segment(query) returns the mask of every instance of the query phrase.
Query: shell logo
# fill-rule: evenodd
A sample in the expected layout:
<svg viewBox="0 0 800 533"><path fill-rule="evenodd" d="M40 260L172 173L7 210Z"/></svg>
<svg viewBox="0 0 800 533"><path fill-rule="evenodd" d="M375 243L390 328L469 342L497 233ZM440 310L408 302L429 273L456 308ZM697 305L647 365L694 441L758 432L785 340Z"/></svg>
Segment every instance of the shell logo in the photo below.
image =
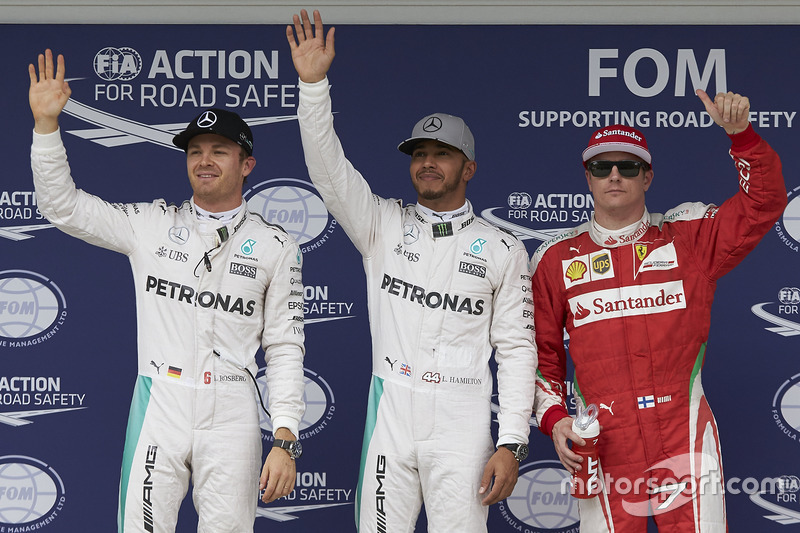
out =
<svg viewBox="0 0 800 533"><path fill-rule="evenodd" d="M576 260L571 263L566 269L565 276L572 282L582 279L587 271L587 266L583 262Z"/></svg>

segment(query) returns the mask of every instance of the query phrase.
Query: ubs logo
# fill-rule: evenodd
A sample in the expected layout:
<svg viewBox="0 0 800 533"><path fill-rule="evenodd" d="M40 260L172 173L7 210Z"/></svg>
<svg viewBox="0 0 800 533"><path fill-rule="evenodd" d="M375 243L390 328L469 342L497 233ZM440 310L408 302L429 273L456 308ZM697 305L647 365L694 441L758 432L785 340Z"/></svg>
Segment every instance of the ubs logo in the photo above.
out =
<svg viewBox="0 0 800 533"><path fill-rule="evenodd" d="M420 258L420 253L413 253L405 250L401 244L398 244L393 251L394 251L397 256L402 255L410 262L418 262Z"/></svg>
<svg viewBox="0 0 800 533"><path fill-rule="evenodd" d="M419 260L420 254L418 253L413 253L406 250L403 250L403 254L409 262L418 262Z"/></svg>
<svg viewBox="0 0 800 533"><path fill-rule="evenodd" d="M156 251L156 255L161 258L167 258L174 261L184 263L188 262L188 253L182 252L175 250L169 249L162 246Z"/></svg>

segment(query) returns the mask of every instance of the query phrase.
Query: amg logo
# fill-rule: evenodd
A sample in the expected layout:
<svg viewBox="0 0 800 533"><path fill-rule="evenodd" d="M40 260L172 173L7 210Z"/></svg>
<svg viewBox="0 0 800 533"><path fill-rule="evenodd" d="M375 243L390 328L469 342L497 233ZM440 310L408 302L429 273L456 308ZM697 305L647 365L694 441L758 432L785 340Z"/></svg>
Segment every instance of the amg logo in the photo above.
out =
<svg viewBox="0 0 800 533"><path fill-rule="evenodd" d="M149 445L145 457L145 467L146 477L143 482L142 498L143 506L143 522L144 530L150 532L154 532L154 523L153 510L151 498L153 483L151 477L155 466L157 451L157 446Z"/></svg>
<svg viewBox="0 0 800 533"><path fill-rule="evenodd" d="M459 272L476 276L481 278L485 278L486 272L486 266L461 261L459 265Z"/></svg>
<svg viewBox="0 0 800 533"><path fill-rule="evenodd" d="M383 488L383 482L385 478L386 468L386 460L384 455L378 455L376 469L376 478L378 485L376 489L375 496L377 524L376 531L378 533L386 533L387 531L386 515L384 507L385 501L385 492Z"/></svg>
<svg viewBox="0 0 800 533"><path fill-rule="evenodd" d="M243 276L253 279L256 279L257 269L255 266L250 265L246 265L233 262L230 265L229 273L233 274Z"/></svg>

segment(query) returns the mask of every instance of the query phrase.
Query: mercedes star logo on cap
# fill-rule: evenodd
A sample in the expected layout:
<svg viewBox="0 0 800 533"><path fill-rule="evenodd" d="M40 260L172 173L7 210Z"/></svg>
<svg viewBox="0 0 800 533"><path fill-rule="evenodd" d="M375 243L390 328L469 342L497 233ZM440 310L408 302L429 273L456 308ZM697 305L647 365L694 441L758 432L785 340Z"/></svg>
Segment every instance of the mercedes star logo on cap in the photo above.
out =
<svg viewBox="0 0 800 533"><path fill-rule="evenodd" d="M423 126L423 131L430 132L437 131L442 128L442 122L440 118L435 116L431 116L426 122Z"/></svg>
<svg viewBox="0 0 800 533"><path fill-rule="evenodd" d="M216 115L211 111L206 111L198 118L197 123L198 126L204 128L209 127L216 123L217 119Z"/></svg>

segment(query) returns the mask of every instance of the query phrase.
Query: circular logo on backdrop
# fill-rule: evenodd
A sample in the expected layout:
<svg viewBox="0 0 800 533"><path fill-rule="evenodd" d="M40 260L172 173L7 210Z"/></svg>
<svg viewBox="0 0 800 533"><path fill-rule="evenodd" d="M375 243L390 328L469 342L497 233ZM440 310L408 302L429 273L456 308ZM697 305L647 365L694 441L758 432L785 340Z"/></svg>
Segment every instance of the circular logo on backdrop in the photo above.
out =
<svg viewBox="0 0 800 533"><path fill-rule="evenodd" d="M0 460L0 525L3 531L33 531L45 528L62 509L65 501L65 492L63 482L53 468L35 458L23 456L2 456Z"/></svg>
<svg viewBox="0 0 800 533"><path fill-rule="evenodd" d="M800 194L800 185L788 193L788 204L780 220L776 222L774 227L777 234L781 241L790 249L795 252L800 251Z"/></svg>
<svg viewBox="0 0 800 533"><path fill-rule="evenodd" d="M778 296L779 302L784 305L793 305L800 304L800 289L796 287L784 287L778 291Z"/></svg>
<svg viewBox="0 0 800 533"><path fill-rule="evenodd" d="M0 271L0 347L24 347L43 342L54 335L66 318L66 303L62 292L53 281L35 272L20 270Z"/></svg>
<svg viewBox="0 0 800 533"><path fill-rule="evenodd" d="M335 402L332 390L327 382L318 374L306 368L305 373L305 384L303 397L306 407L305 412L299 426L299 439L305 439L317 434L325 428L334 415L335 409ZM269 407L269 396L264 367L259 369L257 381L265 406ZM263 431L261 436L265 440L272 440L272 424L270 418L261 410L260 415L260 425Z"/></svg>
<svg viewBox="0 0 800 533"><path fill-rule="evenodd" d="M781 475L776 480L776 487L779 492L791 493L795 493L800 491L800 477L793 475Z"/></svg>
<svg viewBox="0 0 800 533"><path fill-rule="evenodd" d="M505 520L514 530L535 533L577 533L579 529L578 501L569 494L569 474L558 461L546 460L531 463L520 468L518 480L512 493L507 499L498 503L498 509Z"/></svg>
<svg viewBox="0 0 800 533"><path fill-rule="evenodd" d="M531 207L532 203L532 197L526 192L513 192L508 195L507 202L510 209L527 209Z"/></svg>
<svg viewBox="0 0 800 533"><path fill-rule="evenodd" d="M534 195L520 191L513 191L507 194L505 205L497 205L485 208L480 212L480 216L492 224L510 232L522 240L534 239L542 242L546 242L570 229L590 220L594 207L594 201L591 193L573 193L557 189L538 192Z"/></svg>
<svg viewBox="0 0 800 533"><path fill-rule="evenodd" d="M262 182L244 193L249 209L260 216L269 223L278 225L294 237L300 246L302 252L306 253L323 245L336 228L336 221L330 218L323 202L310 183L289 177Z"/></svg>
<svg viewBox="0 0 800 533"><path fill-rule="evenodd" d="M126 81L134 79L141 71L143 62L139 53L135 50L129 47L105 47L96 53L93 61L93 65L96 75L102 79L108 81Z"/></svg>
<svg viewBox="0 0 800 533"><path fill-rule="evenodd" d="M800 374L797 374L792 377L783 383L776 393L773 400L773 419L780 431L786 436L798 443L798 434L800 431Z"/></svg>

